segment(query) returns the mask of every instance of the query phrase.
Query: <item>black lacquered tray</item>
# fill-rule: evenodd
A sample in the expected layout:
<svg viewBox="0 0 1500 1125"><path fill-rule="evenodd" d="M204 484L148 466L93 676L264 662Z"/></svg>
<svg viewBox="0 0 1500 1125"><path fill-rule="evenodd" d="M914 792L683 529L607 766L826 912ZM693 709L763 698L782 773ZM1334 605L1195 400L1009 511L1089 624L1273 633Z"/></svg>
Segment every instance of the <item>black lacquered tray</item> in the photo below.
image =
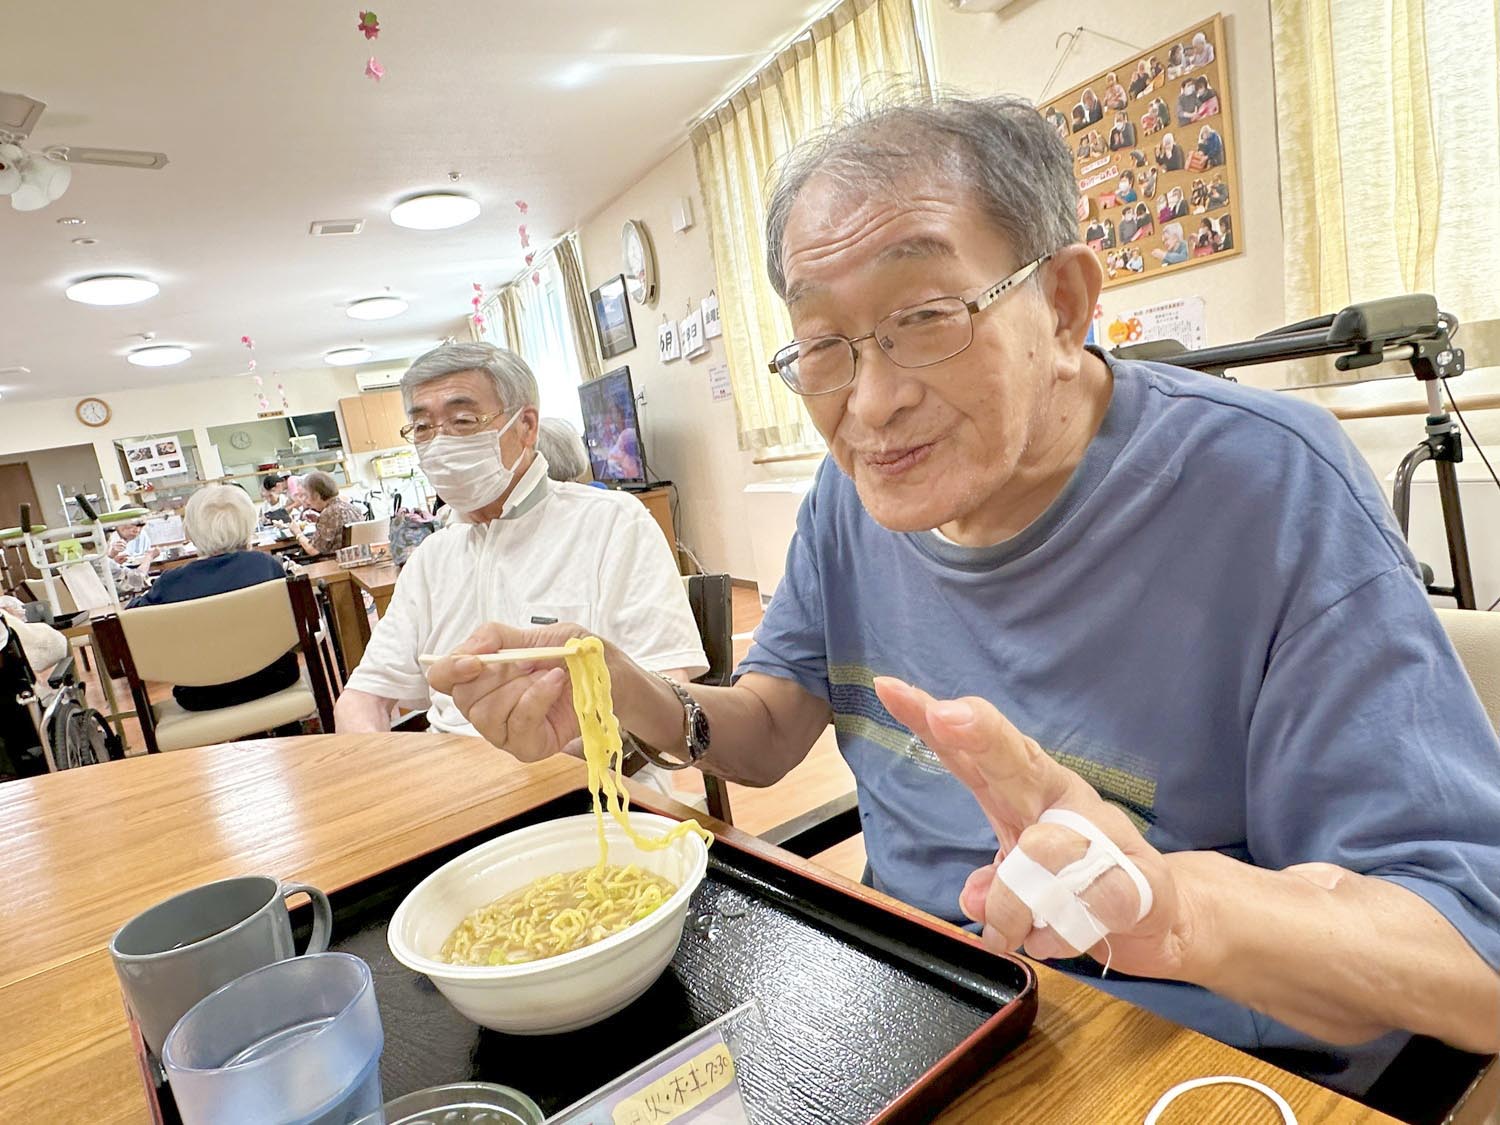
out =
<svg viewBox="0 0 1500 1125"><path fill-rule="evenodd" d="M707 876L693 898L681 946L663 976L629 1008L590 1028L554 1036L512 1036L482 1029L455 1011L428 980L396 962L386 944L386 924L406 894L439 865L501 833L589 810L587 794L579 790L329 896L334 910L333 948L359 956L372 967L386 1040L380 1075L386 1099L424 1087L468 1080L498 1082L525 1091L550 1117L749 1000L757 1001L765 1034L757 1036L755 1066L741 1069L747 1104L774 1105L781 1125L924 1121L971 1085L1027 1033L1036 1012L1036 976L1022 961L990 954L947 930L898 914L723 839L711 846ZM307 909L293 913L299 948L306 939Z"/></svg>

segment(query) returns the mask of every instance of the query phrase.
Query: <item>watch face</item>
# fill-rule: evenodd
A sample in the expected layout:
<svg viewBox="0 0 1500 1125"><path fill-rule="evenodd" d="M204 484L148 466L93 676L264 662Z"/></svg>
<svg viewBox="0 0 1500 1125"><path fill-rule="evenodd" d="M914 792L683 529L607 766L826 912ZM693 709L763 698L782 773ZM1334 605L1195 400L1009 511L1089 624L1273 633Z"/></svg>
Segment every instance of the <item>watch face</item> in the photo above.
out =
<svg viewBox="0 0 1500 1125"><path fill-rule="evenodd" d="M706 712L700 707L695 707L691 710L689 724L689 741L692 754L695 759L700 756L708 749L710 736L709 721Z"/></svg>

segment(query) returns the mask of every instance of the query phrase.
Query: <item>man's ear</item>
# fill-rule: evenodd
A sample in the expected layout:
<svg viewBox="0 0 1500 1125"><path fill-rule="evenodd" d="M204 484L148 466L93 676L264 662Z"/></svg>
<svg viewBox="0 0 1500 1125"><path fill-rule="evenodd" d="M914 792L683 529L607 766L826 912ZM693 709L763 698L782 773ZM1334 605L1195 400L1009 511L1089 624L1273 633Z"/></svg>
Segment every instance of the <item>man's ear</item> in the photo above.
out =
<svg viewBox="0 0 1500 1125"><path fill-rule="evenodd" d="M1082 350L1102 286L1103 270L1096 254L1083 243L1074 243L1055 252L1047 267L1052 282L1045 289L1053 308L1056 326L1056 343L1064 352L1071 353Z"/></svg>
<svg viewBox="0 0 1500 1125"><path fill-rule="evenodd" d="M521 431L520 435L525 444L535 446L539 433L539 410L533 406L525 406L522 411L521 417L517 424L517 428Z"/></svg>

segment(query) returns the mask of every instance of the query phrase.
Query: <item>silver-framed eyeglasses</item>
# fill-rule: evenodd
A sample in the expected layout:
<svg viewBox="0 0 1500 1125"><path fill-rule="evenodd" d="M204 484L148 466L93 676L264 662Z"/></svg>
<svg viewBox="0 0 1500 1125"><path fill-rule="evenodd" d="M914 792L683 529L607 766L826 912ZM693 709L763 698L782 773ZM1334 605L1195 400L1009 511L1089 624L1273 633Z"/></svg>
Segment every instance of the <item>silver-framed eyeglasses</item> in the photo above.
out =
<svg viewBox="0 0 1500 1125"><path fill-rule="evenodd" d="M422 445L432 440L440 432L457 437L470 436L479 432L492 421L506 414L504 410L494 413L461 413L445 419L439 423L424 421L411 422L399 430L400 436L415 445Z"/></svg>
<svg viewBox="0 0 1500 1125"><path fill-rule="evenodd" d="M872 338L895 365L909 369L929 367L967 350L973 339L973 318L996 302L1002 295L1030 278L1053 255L1047 254L1027 264L970 300L955 296L937 298L894 311L880 320L872 332L853 338L840 335L828 335L797 340L778 350L768 366L771 372L779 375L793 392L805 397L831 393L846 388L855 380L859 344Z"/></svg>

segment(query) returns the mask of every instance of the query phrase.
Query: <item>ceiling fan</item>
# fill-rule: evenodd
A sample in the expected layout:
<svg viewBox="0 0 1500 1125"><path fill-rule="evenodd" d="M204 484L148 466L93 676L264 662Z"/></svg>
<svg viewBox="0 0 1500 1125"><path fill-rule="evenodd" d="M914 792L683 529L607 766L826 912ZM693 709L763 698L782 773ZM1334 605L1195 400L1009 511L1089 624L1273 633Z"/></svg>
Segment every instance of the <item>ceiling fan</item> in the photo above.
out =
<svg viewBox="0 0 1500 1125"><path fill-rule="evenodd" d="M39 209L61 197L71 182L73 164L89 164L153 170L163 168L169 161L164 153L61 145L54 145L39 149L28 149L24 144L46 108L44 103L23 95L0 92L0 196L9 195L13 209L24 211Z"/></svg>

